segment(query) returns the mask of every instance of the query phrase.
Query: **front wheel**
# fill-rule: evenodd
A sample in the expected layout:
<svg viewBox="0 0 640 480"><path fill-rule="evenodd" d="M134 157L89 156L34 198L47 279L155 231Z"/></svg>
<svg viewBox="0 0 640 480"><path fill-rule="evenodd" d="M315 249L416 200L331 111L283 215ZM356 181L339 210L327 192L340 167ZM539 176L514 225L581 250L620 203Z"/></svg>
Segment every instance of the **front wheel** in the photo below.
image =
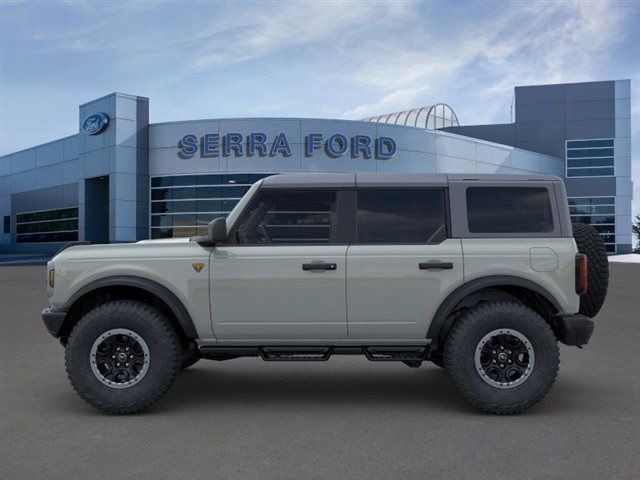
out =
<svg viewBox="0 0 640 480"><path fill-rule="evenodd" d="M470 309L454 324L446 340L444 352L445 368L453 384L473 406L487 413L500 414L512 414L519 413L539 402L552 387L559 369L559 351L554 333L542 317L534 311L516 302L487 302Z"/></svg>
<svg viewBox="0 0 640 480"><path fill-rule="evenodd" d="M172 384L179 370L182 358L180 339L168 319L158 310L145 303L129 300L120 300L103 304L86 313L74 327L69 337L65 357L67 373L73 387L80 396L93 407L111 414L130 414L143 411L160 399Z"/></svg>

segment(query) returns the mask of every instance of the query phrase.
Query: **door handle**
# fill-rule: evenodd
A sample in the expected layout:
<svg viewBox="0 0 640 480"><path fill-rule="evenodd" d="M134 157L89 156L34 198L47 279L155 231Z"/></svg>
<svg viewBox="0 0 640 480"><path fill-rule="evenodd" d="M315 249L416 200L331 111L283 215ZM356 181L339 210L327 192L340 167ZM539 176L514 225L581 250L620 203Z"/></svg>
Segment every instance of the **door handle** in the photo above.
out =
<svg viewBox="0 0 640 480"><path fill-rule="evenodd" d="M337 264L335 263L315 262L317 263L306 263L302 264L302 269L306 271L317 270L336 270L337 268Z"/></svg>
<svg viewBox="0 0 640 480"><path fill-rule="evenodd" d="M453 269L453 262L445 262L431 261L429 262L423 262L419 263L419 270L432 270Z"/></svg>

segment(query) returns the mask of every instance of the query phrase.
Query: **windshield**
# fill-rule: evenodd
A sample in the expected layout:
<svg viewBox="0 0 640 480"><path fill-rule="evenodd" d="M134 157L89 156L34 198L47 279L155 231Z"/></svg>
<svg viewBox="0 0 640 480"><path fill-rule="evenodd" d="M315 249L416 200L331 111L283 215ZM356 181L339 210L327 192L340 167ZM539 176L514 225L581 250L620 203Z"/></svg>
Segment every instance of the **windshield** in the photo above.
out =
<svg viewBox="0 0 640 480"><path fill-rule="evenodd" d="M244 209L248 202L251 200L262 183L262 179L252 185L248 191L244 195L229 214L226 220L227 231L230 231L237 220L239 215Z"/></svg>

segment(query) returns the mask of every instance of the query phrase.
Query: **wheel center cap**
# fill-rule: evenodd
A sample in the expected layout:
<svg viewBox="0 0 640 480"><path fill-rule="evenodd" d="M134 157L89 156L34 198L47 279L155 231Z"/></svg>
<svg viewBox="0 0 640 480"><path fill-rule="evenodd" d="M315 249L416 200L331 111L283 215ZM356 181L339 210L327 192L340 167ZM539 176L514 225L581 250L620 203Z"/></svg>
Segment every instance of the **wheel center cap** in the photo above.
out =
<svg viewBox="0 0 640 480"><path fill-rule="evenodd" d="M118 354L117 357L120 362L122 362L126 361L127 357L128 356L124 353L122 352Z"/></svg>
<svg viewBox="0 0 640 480"><path fill-rule="evenodd" d="M508 357L506 353L502 352L499 354L498 355L498 360L503 363L507 361Z"/></svg>

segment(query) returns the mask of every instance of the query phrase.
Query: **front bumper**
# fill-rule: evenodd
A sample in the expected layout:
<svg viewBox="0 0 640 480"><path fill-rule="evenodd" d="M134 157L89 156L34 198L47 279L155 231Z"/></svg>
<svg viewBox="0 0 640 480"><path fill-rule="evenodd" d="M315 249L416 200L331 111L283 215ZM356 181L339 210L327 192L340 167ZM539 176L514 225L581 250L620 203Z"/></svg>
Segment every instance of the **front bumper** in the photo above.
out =
<svg viewBox="0 0 640 480"><path fill-rule="evenodd" d="M41 314L43 323L51 335L57 338L59 337L67 314L67 310L62 310L56 309L52 307L48 307L43 310Z"/></svg>
<svg viewBox="0 0 640 480"><path fill-rule="evenodd" d="M580 314L574 315L563 315L557 317L557 329L556 333L559 340L566 345L575 346L579 346L587 344L594 330L594 321L590 318Z"/></svg>

